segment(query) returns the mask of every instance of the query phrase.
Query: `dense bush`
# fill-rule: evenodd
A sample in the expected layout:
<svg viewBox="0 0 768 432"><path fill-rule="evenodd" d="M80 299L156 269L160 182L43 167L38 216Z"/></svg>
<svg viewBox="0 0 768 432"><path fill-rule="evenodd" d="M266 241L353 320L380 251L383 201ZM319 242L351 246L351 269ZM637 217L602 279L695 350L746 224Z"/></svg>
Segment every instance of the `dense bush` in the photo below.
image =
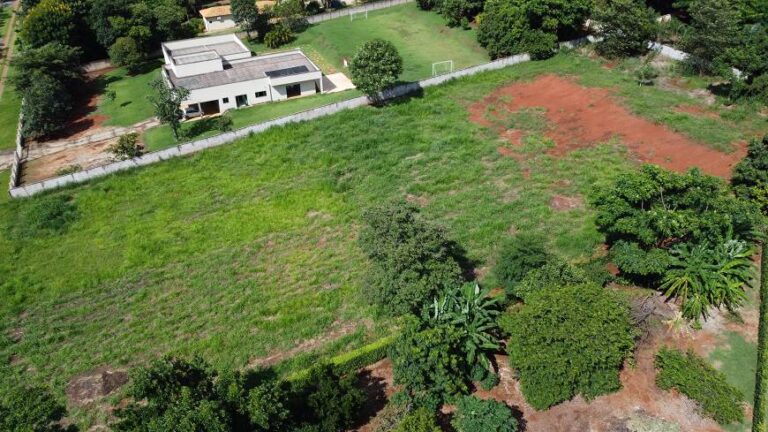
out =
<svg viewBox="0 0 768 432"><path fill-rule="evenodd" d="M426 407L433 411L437 410L448 396L466 393L469 389L469 368L463 348L461 330L449 325L442 325L426 329L412 322L406 328L401 336L393 346L390 355L393 365L394 384L402 386L402 391L395 399L400 403L407 403L416 407Z"/></svg>
<svg viewBox="0 0 768 432"><path fill-rule="evenodd" d="M446 20L448 25L453 27L461 25L462 27L467 28L468 26L468 21L474 18L483 8L483 1L479 0L441 0L435 3L440 13Z"/></svg>
<svg viewBox="0 0 768 432"><path fill-rule="evenodd" d="M420 408L413 411L404 417L404 418L394 430L394 432L441 432L441 430L437 424L434 412L424 408Z"/></svg>
<svg viewBox="0 0 768 432"><path fill-rule="evenodd" d="M593 18L598 24L597 35L603 38L597 45L597 49L600 54L610 57L629 57L645 53L648 49L648 43L654 41L657 32L656 13L642 2L634 0L601 0L596 2L595 12Z"/></svg>
<svg viewBox="0 0 768 432"><path fill-rule="evenodd" d="M580 394L588 399L620 389L619 371L624 361L630 354L634 344L628 304L615 293L592 283L540 291L528 298L524 306L505 320L505 329L510 335L508 346L510 365L518 370L522 391L528 402L537 409L544 409Z"/></svg>
<svg viewBox="0 0 768 432"><path fill-rule="evenodd" d="M232 117L225 113L215 118L215 128L221 132L228 132L232 130L234 122L233 123Z"/></svg>
<svg viewBox="0 0 768 432"><path fill-rule="evenodd" d="M371 261L364 288L364 296L389 314L420 313L423 306L431 301L440 293L461 283L462 271L455 258L459 255L456 245L448 240L444 229L426 221L419 214L417 208L404 202L400 202L366 211L363 216L366 225L360 235L360 244L363 250Z"/></svg>
<svg viewBox="0 0 768 432"><path fill-rule="evenodd" d="M380 92L396 83L403 70L402 58L392 43L381 39L374 39L363 44L354 55L349 68L352 80L356 87L374 100L378 100Z"/></svg>
<svg viewBox="0 0 768 432"><path fill-rule="evenodd" d="M493 274L498 282L505 290L508 295L512 294L515 287L530 271L538 268L547 263L550 257L544 246L545 242L544 237L530 234L518 234L507 241L503 244L496 264L493 269Z"/></svg>
<svg viewBox="0 0 768 432"><path fill-rule="evenodd" d="M743 405L744 396L739 390L728 383L724 375L709 365L705 361L690 351L686 353L663 347L656 355L655 365L658 370L656 381L659 387L666 390L674 388L700 404L702 410L721 424L725 425L735 422L741 422L744 416Z"/></svg>
<svg viewBox="0 0 768 432"><path fill-rule="evenodd" d="M303 423L307 426L311 426L310 430L321 432L335 432L349 429L366 400L365 393L356 386L356 375L339 376L330 365L321 365L310 370L308 379L302 382L301 387L295 390L293 397L295 406L292 410L297 416L296 421Z"/></svg>
<svg viewBox="0 0 768 432"><path fill-rule="evenodd" d="M369 425L372 432L393 432L395 429L409 413L408 404L388 403L371 421Z"/></svg>
<svg viewBox="0 0 768 432"><path fill-rule="evenodd" d="M616 264L626 277L635 278L644 283L657 284L669 265L669 248L677 244L685 243L698 244L705 242L717 244L731 240L751 240L760 224L760 216L756 205L733 197L723 180L705 175L695 169L681 175L652 165L645 165L641 170L620 176L611 187L600 189L592 199L597 211L596 221L599 230L605 234Z"/></svg>
<svg viewBox="0 0 768 432"><path fill-rule="evenodd" d="M25 138L38 138L50 135L61 130L65 126L73 105L72 94L65 84L48 75L38 74L27 89L22 93L24 100L21 110L24 119L21 130Z"/></svg>
<svg viewBox="0 0 768 432"><path fill-rule="evenodd" d="M478 431L489 432L518 432L518 421L513 415L512 410L505 404L492 399L486 400L479 399L473 396L467 396L459 398L456 408L456 412L451 423L457 432L474 432Z"/></svg>
<svg viewBox="0 0 768 432"><path fill-rule="evenodd" d="M130 73L136 73L140 68L146 59L146 55L141 50L133 37L125 36L117 39L114 44L110 47L108 52L110 59L114 65L121 66L125 66Z"/></svg>
<svg viewBox="0 0 768 432"><path fill-rule="evenodd" d="M586 273L582 270L574 266L559 258L555 258L543 266L530 272L514 289L512 293L516 298L526 301L533 294L549 289L555 289L569 285L576 285L591 282Z"/></svg>
<svg viewBox="0 0 768 432"><path fill-rule="evenodd" d="M488 0L485 4L478 29L478 42L487 49L491 58L497 58L527 52L534 58L546 58L553 54L558 38L571 38L579 32L582 25L591 12L592 0Z"/></svg>
<svg viewBox="0 0 768 432"><path fill-rule="evenodd" d="M8 432L74 432L78 429L74 426L65 428L59 424L66 414L66 408L63 402L54 397L47 389L39 387L32 387L11 391L0 395L0 430Z"/></svg>
<svg viewBox="0 0 768 432"><path fill-rule="evenodd" d="M727 56L730 49L737 46L740 32L739 13L732 5L732 0L697 0L690 3L687 11L690 17L690 23L683 35L681 42L681 49L691 55L686 59L685 64L692 72L712 74L725 73L727 69Z"/></svg>
<svg viewBox="0 0 768 432"><path fill-rule="evenodd" d="M768 60L765 55L768 50L768 21L761 24L746 25L740 33L739 42L728 49L725 55L728 66L734 67L741 71L741 76L733 75L731 81L731 98L735 100L742 99L752 99L764 104L768 104Z"/></svg>
<svg viewBox="0 0 768 432"><path fill-rule="evenodd" d="M288 43L293 39L293 35L290 29L284 25L280 24L275 26L269 31L265 34L264 41L265 45L270 48L277 48L284 45Z"/></svg>
<svg viewBox="0 0 768 432"><path fill-rule="evenodd" d="M751 200L759 205L762 213L768 213L768 135L760 139L754 139L749 143L748 152L744 159L737 164L733 171L731 182L737 195L748 200Z"/></svg>

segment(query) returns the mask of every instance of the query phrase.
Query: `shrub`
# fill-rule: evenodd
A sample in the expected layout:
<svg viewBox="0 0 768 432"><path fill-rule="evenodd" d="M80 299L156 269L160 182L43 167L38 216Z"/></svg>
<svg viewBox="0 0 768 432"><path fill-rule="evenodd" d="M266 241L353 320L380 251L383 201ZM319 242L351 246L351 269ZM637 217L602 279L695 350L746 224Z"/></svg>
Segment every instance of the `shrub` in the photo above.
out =
<svg viewBox="0 0 768 432"><path fill-rule="evenodd" d="M287 26L281 24L277 24L274 28L267 32L264 38L264 42L266 46L273 49L282 46L291 42L293 38L293 35L291 31Z"/></svg>
<svg viewBox="0 0 768 432"><path fill-rule="evenodd" d="M308 378L294 392L293 398L295 406L292 411L298 415L297 421L313 426L313 430L321 432L335 432L350 428L366 400L365 393L356 386L356 376L352 374L345 376L338 376L330 365L321 365L310 370Z"/></svg>
<svg viewBox="0 0 768 432"><path fill-rule="evenodd" d="M233 128L233 120L228 114L224 114L216 118L215 123L216 129L222 132L230 132Z"/></svg>
<svg viewBox="0 0 768 432"><path fill-rule="evenodd" d="M441 432L441 430L437 424L435 417L434 411L430 411L424 408L417 409L406 416L394 430L394 432Z"/></svg>
<svg viewBox="0 0 768 432"><path fill-rule="evenodd" d="M629 57L645 53L648 49L648 43L654 41L657 31L656 14L651 8L647 7L645 3L634 0L603 0L597 2L593 19L598 22L598 29L597 34L603 38L596 46L599 53L608 57Z"/></svg>
<svg viewBox="0 0 768 432"><path fill-rule="evenodd" d="M652 64L648 63L643 63L635 72L635 78L639 85L644 86L649 86L653 85L656 79L659 75L658 71Z"/></svg>
<svg viewBox="0 0 768 432"><path fill-rule="evenodd" d="M75 173L82 171L82 167L78 164L72 164L74 165L69 165L65 167L60 168L56 170L55 175L60 176L62 176Z"/></svg>
<svg viewBox="0 0 768 432"><path fill-rule="evenodd" d="M398 399L418 408L423 407L436 411L448 396L466 393L469 389L469 367L462 349L462 336L460 331L453 326L445 325L424 329L411 322L393 346L390 355L393 365L393 376L395 385L401 385L403 389Z"/></svg>
<svg viewBox="0 0 768 432"><path fill-rule="evenodd" d="M493 274L500 285L504 288L508 295L511 295L515 287L530 271L541 267L546 264L550 257L544 246L545 241L543 237L537 235L527 234L518 234L504 243L502 247L496 264L493 270Z"/></svg>
<svg viewBox="0 0 768 432"><path fill-rule="evenodd" d="M512 411L506 404L491 399L487 400L483 400L473 396L465 396L458 399L456 409L456 413L451 423L457 432L474 432L478 431L489 432L518 432L518 421L513 415Z"/></svg>
<svg viewBox="0 0 768 432"><path fill-rule="evenodd" d="M701 358L690 351L686 353L663 347L656 355L655 364L658 371L656 379L657 385L664 390L676 389L698 403L703 411L721 424L725 425L735 422L741 422L744 416L743 407L744 395L736 388L730 385L723 374L709 365Z"/></svg>
<svg viewBox="0 0 768 432"><path fill-rule="evenodd" d="M684 63L692 72L709 74L723 72L727 69L726 64L726 57L729 50L738 44L740 31L738 11L732 5L731 0L697 0L689 4L688 12L690 16L690 24L682 36L680 45L682 50L690 54Z"/></svg>
<svg viewBox="0 0 768 432"><path fill-rule="evenodd" d="M461 269L455 258L460 255L455 244L448 240L443 228L428 222L421 218L416 207L403 202L366 210L363 215L365 226L360 235L360 245L371 262L364 286L364 296L383 311L390 314L420 313L424 305L448 288L460 284L462 279Z"/></svg>
<svg viewBox="0 0 768 432"><path fill-rule="evenodd" d="M65 429L58 424L66 414L66 408L63 402L54 397L47 389L40 387L30 387L6 392L0 396L0 430L11 432L74 432L78 429L73 426Z"/></svg>
<svg viewBox="0 0 768 432"><path fill-rule="evenodd" d="M130 73L136 73L145 60L146 60L145 55L139 48L135 40L131 37L125 36L127 37L119 37L109 49L109 56L111 61L118 66L125 66Z"/></svg>
<svg viewBox="0 0 768 432"><path fill-rule="evenodd" d="M388 403L374 418L371 422L370 425L371 432L393 432L396 428L408 414L409 410L406 404Z"/></svg>
<svg viewBox="0 0 768 432"><path fill-rule="evenodd" d="M120 136L117 143L111 145L107 150L114 155L115 159L122 160L131 159L140 156L142 152L141 148L138 143L138 134L135 132Z"/></svg>
<svg viewBox="0 0 768 432"><path fill-rule="evenodd" d="M425 10L429 10L433 9L436 5L436 1L434 0L417 0L417 4L420 9Z"/></svg>
<svg viewBox="0 0 768 432"><path fill-rule="evenodd" d="M618 375L624 361L630 354L634 344L629 307L616 293L593 284L587 284L540 291L530 296L524 306L507 318L505 328L510 334L508 346L510 364L519 372L522 391L529 403L537 409L544 409L580 394L588 399L619 389L621 385Z"/></svg>
<svg viewBox="0 0 768 432"><path fill-rule="evenodd" d="M363 44L354 55L349 68L352 80L356 87L374 100L378 100L380 92L396 83L403 70L403 63L401 57L392 43L381 39L374 39Z"/></svg>
<svg viewBox="0 0 768 432"><path fill-rule="evenodd" d="M533 294L549 289L554 289L569 285L576 285L591 282L586 273L582 270L574 266L559 258L555 258L540 268L531 271L515 288L512 293L515 297L525 301Z"/></svg>
<svg viewBox="0 0 768 432"><path fill-rule="evenodd" d="M762 212L768 214L768 135L760 139L752 139L749 144L747 155L735 166L731 180L733 188L737 195L747 200L751 200L759 205Z"/></svg>

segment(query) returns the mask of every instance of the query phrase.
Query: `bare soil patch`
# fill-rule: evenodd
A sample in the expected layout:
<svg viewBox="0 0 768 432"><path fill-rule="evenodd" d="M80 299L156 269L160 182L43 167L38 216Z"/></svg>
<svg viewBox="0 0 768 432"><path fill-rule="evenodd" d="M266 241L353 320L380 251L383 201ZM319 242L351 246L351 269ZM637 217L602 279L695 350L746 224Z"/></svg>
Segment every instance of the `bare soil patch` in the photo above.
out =
<svg viewBox="0 0 768 432"><path fill-rule="evenodd" d="M584 201L582 197L578 196L572 196L554 195L550 202L550 207L557 211L567 211L584 208Z"/></svg>
<svg viewBox="0 0 768 432"><path fill-rule="evenodd" d="M86 374L73 378L68 384L65 391L69 402L77 406L82 406L91 404L113 393L128 382L128 373L124 370L112 369L108 367L102 367Z"/></svg>
<svg viewBox="0 0 768 432"><path fill-rule="evenodd" d="M718 114L703 107L696 105L685 104L683 105L679 105L674 109L678 112L692 115L698 117L710 118L715 119L719 118Z"/></svg>
<svg viewBox="0 0 768 432"><path fill-rule="evenodd" d="M517 82L498 89L490 95L469 107L469 120L479 125L496 129L501 136L506 133L506 129L498 129L498 121L489 117L488 107L503 107L505 111L514 112L536 108L543 108L549 126L542 134L554 141L555 146L546 152L558 158L576 149L586 148L618 138L627 146L633 156L641 162L657 164L666 168L681 172L693 167L698 167L708 174L728 178L732 168L746 153L746 146L742 143L736 144L733 152L726 154L705 146L667 128L635 115L619 103L608 89L586 88L569 79L552 75L544 75L531 82ZM499 151L505 149L503 154L512 154L514 150L500 146ZM509 133L514 147L517 133Z"/></svg>
<svg viewBox="0 0 768 432"><path fill-rule="evenodd" d="M110 153L106 150L118 139L113 139L91 144L68 149L34 159L24 163L22 171L22 183L25 184L39 181L56 176L58 170L69 167L73 165L78 165L84 170L105 164L112 161Z"/></svg>

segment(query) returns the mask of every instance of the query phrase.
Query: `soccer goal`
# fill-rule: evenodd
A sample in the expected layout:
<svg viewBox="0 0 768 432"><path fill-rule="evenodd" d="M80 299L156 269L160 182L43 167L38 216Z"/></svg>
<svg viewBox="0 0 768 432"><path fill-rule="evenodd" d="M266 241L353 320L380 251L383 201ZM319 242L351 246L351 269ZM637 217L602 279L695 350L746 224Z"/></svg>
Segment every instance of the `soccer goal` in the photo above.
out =
<svg viewBox="0 0 768 432"><path fill-rule="evenodd" d="M367 19L368 17L368 10L364 10L366 11L355 11L357 12L351 11L349 12L350 21L353 21L357 19Z"/></svg>
<svg viewBox="0 0 768 432"><path fill-rule="evenodd" d="M453 72L454 66L453 60L449 60L445 61L437 62L432 64L432 76L435 76Z"/></svg>

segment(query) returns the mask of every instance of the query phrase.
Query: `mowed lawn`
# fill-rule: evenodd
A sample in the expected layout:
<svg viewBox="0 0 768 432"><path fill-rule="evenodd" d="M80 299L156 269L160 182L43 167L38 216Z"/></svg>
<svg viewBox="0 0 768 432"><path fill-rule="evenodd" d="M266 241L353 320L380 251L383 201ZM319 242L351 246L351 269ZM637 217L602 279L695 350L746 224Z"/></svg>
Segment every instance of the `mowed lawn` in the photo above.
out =
<svg viewBox="0 0 768 432"><path fill-rule="evenodd" d="M573 75L581 84L614 88L632 109L650 117L680 103L697 103L686 95L637 86L632 76L577 55L564 54L547 61L529 63L451 82L381 108L364 107L314 121L276 128L226 146L53 193L67 197L77 206L77 216L64 233L11 238L9 228L0 232L0 325L3 335L15 335L19 341L0 338L0 357L14 360L0 364L0 388L23 381L48 382L60 393L70 378L102 366L128 367L165 354L200 354L218 366L242 367L265 356L286 353L294 357L279 369L288 372L391 333L393 323L374 314L359 293L367 263L356 242L364 209L389 200L406 198L421 205L426 216L446 225L449 235L463 245L482 276L489 273L502 240L515 232L537 231L547 235L549 249L575 261L593 256L602 241L588 206L558 212L549 206L555 195L586 197L635 164L616 140L554 158L533 147L523 161L499 154L499 135L469 122L467 107L506 83L550 73ZM0 218L10 229L24 223L22 216L44 198L0 203ZM725 127L720 119L702 119L700 127ZM78 412L78 420L87 425L91 412ZM679 129L692 128L691 121L680 121Z"/></svg>
<svg viewBox="0 0 768 432"><path fill-rule="evenodd" d="M129 74L126 68L118 68L106 74L99 78L99 83L103 88L97 114L107 117L104 125L117 126L130 126L154 116L154 110L151 103L147 97L151 92L150 82L160 77L160 62L155 61L148 64L145 69L133 75ZM112 92L114 98L108 96Z"/></svg>
<svg viewBox="0 0 768 432"><path fill-rule="evenodd" d="M435 12L420 11L414 2L402 5L370 12L367 20L362 17L351 20L347 16L313 25L303 32L299 33L294 41L282 49L289 47L301 47L313 58L317 58L325 72L330 67L337 71L349 73L343 65L343 58L351 59L361 45L367 41L378 38L392 42L402 56L404 69L401 79L405 81L414 81L432 76L432 63L453 60L455 70L490 61L487 52L477 43L475 31L447 27L443 18ZM264 45L253 43L252 48L257 54L272 51Z"/></svg>

